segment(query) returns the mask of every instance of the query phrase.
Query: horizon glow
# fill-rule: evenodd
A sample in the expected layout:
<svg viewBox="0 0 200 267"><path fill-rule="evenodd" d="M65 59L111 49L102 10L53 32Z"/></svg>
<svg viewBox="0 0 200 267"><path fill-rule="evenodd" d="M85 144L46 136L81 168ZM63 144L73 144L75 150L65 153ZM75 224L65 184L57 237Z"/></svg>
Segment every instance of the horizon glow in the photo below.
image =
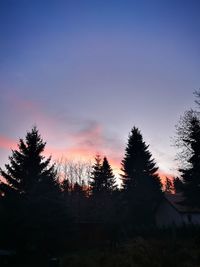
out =
<svg viewBox="0 0 200 267"><path fill-rule="evenodd" d="M15 148L18 138L23 138L33 125L37 125L42 137L47 143L47 154L52 154L55 158L64 155L81 158L93 158L96 153L107 156L113 168L118 172L127 142L128 135L134 125L141 130L145 142L150 145L149 149L159 168L160 173L169 176L177 175L178 164L175 160L176 150L172 145L171 137L175 136L175 125L185 110L195 107L194 102L193 91L200 87L200 36L199 32L200 26L200 2L193 0L189 1L169 0L151 0L115 1L77 0L62 1L28 0L2 0L0 4L0 32L1 36L0 49L0 111L2 115L0 131L0 167L7 163L11 148Z"/></svg>

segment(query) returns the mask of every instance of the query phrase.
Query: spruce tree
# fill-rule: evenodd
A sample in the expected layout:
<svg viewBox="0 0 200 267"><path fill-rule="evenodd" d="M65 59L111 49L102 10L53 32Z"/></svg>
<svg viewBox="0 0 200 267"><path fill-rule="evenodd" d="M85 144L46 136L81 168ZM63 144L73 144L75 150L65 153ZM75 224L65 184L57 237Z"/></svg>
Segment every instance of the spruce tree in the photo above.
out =
<svg viewBox="0 0 200 267"><path fill-rule="evenodd" d="M50 156L46 161L42 155L46 144L41 138L36 127L34 127L31 131L27 133L25 141L21 138L18 145L18 150L12 150L12 156L9 157L10 163L5 165L6 170L0 169L0 175L4 178L5 182L3 180L0 184L0 190L4 195L5 197L18 194L22 196L27 195L28 196L36 194L43 194L55 192L58 192L59 188L57 181L56 173L54 169L54 165L50 165Z"/></svg>
<svg viewBox="0 0 200 267"><path fill-rule="evenodd" d="M111 233L113 231L115 231L115 225L118 219L119 214L117 214L117 210L118 202L117 204L118 199L116 179L115 177L112 169L106 156L105 158L104 156L103 161L101 168L101 173L103 182L102 193L101 191L102 205L102 214L103 222L112 224L112 228Z"/></svg>
<svg viewBox="0 0 200 267"><path fill-rule="evenodd" d="M100 155L96 155L95 160L95 162L92 167L92 170L90 179L91 193L93 196L97 195L102 191L103 185L103 181L101 173L101 159Z"/></svg>
<svg viewBox="0 0 200 267"><path fill-rule="evenodd" d="M92 168L93 168L90 185L91 185L91 190L93 195L97 194L106 193L110 193L116 189L116 182L115 177L113 173L113 171L106 157L103 158L103 162L101 164L101 158L98 154L95 159L95 162Z"/></svg>
<svg viewBox="0 0 200 267"><path fill-rule="evenodd" d="M104 157L103 162L101 168L101 172L103 183L103 190L107 193L112 193L115 189L116 191L116 181L115 177L113 173L113 171L106 157Z"/></svg>
<svg viewBox="0 0 200 267"><path fill-rule="evenodd" d="M41 252L58 245L61 241L61 232L66 227L67 217L65 206L61 198L61 193L57 180L57 176L53 165L50 164L50 158L45 160L44 156L42 154L46 144L41 138L36 127L34 127L31 131L26 134L25 142L22 138L19 142L18 150L13 150L11 158L9 156L10 164L5 164L5 170L0 169L2 177L6 180L0 183L0 191L3 192L2 202L4 207L5 212L3 217L7 218L7 225L4 230L8 241L10 241L11 245L19 248L26 249L30 247L34 247ZM49 242L54 238L54 242Z"/></svg>
<svg viewBox="0 0 200 267"><path fill-rule="evenodd" d="M131 217L140 224L153 223L153 213L157 204L160 199L162 195L161 187L161 183L159 178L157 174L158 169L152 156L148 149L149 146L146 145L140 132L138 128L133 127L129 136L124 158L122 161L122 169L123 173L122 178L122 183L124 195L129 215L127 215Z"/></svg>
<svg viewBox="0 0 200 267"><path fill-rule="evenodd" d="M91 186L91 204L92 208L91 209L93 212L92 216L93 220L100 222L109 222L113 220L114 206L113 196L112 194L116 188L115 182L115 178L111 167L106 157L104 157L103 162L104 163L101 163L101 159L99 155L97 155L93 167Z"/></svg>

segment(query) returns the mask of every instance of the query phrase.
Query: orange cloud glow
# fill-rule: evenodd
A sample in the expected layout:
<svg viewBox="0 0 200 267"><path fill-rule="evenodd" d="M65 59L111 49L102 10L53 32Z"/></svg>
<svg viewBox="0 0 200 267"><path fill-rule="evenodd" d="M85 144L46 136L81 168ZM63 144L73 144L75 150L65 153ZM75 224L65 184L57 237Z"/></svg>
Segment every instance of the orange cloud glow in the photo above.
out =
<svg viewBox="0 0 200 267"><path fill-rule="evenodd" d="M28 121L37 122L42 138L44 137L44 141L48 141L47 145L44 152L45 157L51 155L54 160L59 159L62 157L74 160L93 161L96 154L100 154L103 158L105 155L108 159L112 167L115 174L118 175L121 173L121 161L123 157L123 149L122 141L105 131L104 130L102 125L96 121L66 116L62 114L58 116L51 111L48 114L41 110L39 106L33 102L19 97L19 96L13 94L8 96L11 105L16 111L19 110L21 116L26 116L23 114L29 114L30 117ZM0 148L8 151L11 149L17 149L17 141L5 136L0 135ZM165 181L165 176L170 177L172 176L160 171L158 172L162 182ZM23 128L27 127L25 122Z"/></svg>
<svg viewBox="0 0 200 267"><path fill-rule="evenodd" d="M45 151L45 155L47 156L52 155L54 159L59 159L63 157L70 160L78 160L89 161L93 162L94 158L97 153L99 153L101 157L107 156L103 151L99 151L93 150L89 147L89 148L72 147L68 149L52 149L54 148L48 149L48 147ZM122 174L121 167L121 160L120 156L117 158L110 154L108 157L108 159L114 172L114 174L118 177L120 177L121 172ZM163 184L164 184L167 177L171 179L174 177L172 175L167 173L160 170L158 172L158 176L160 177L162 185Z"/></svg>
<svg viewBox="0 0 200 267"><path fill-rule="evenodd" d="M94 158L96 154L100 154L102 158L106 155L116 176L119 178L121 171L121 161L122 157L119 153L116 158L116 154L109 153L109 155L106 154L106 151L103 151L103 149L96 150L96 148L89 143L87 141L87 137L85 141L84 136L82 136L77 138L77 139L82 141L85 145L83 147L75 145L76 146L61 148L51 147L47 146L43 154L47 157L51 155L53 160L60 159L63 157L70 160L78 160L89 161L93 162ZM12 139L4 136L0 136L0 148L2 148L8 150L13 149L17 149L17 143ZM158 174L161 179L161 182L164 184L166 177L172 179L173 176L169 174L165 173L161 171L158 171ZM89 136L91 137L92 134L86 134L86 137ZM99 131L97 131L100 140L101 135L99 135ZM103 139L102 137L101 143L103 144ZM95 133L93 137L94 139L95 137Z"/></svg>

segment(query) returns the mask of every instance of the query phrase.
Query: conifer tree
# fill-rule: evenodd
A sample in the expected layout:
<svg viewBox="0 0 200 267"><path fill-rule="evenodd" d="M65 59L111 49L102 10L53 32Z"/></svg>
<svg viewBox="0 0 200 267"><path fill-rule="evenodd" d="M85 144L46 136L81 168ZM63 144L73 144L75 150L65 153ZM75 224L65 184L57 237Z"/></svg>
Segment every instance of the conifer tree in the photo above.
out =
<svg viewBox="0 0 200 267"><path fill-rule="evenodd" d="M99 155L97 155L93 167L91 186L91 204L92 216L93 220L100 222L108 222L112 221L114 216L113 213L115 212L114 205L114 199L112 194L116 188L115 182L115 178L111 167L106 157L104 157L103 162L104 163L101 163L101 159Z"/></svg>
<svg viewBox="0 0 200 267"><path fill-rule="evenodd" d="M57 176L54 169L54 165L50 165L51 158L45 159L42 153L44 150L46 144L41 138L36 127L34 127L31 131L26 134L25 142L22 138L19 142L18 150L13 150L11 158L9 156L10 163L5 165L5 170L0 170L1 175L6 180L0 183L0 191L3 192L2 202L5 211L4 216L7 220L7 225L4 230L6 234L7 239L17 247L25 249L28 249L28 244L35 247L41 251L50 247L56 246L61 240L60 232L66 227L67 217L65 206L61 198L61 193L59 185L57 181ZM52 238L55 239L53 243L49 242Z"/></svg>
<svg viewBox="0 0 200 267"><path fill-rule="evenodd" d="M173 180L173 186L176 194L177 193L181 193L183 190L183 184L182 180L181 180L177 177L176 176Z"/></svg>
<svg viewBox="0 0 200 267"><path fill-rule="evenodd" d="M34 127L31 131L26 134L26 140L20 139L18 146L18 150L12 150L12 156L9 157L10 163L5 165L6 170L0 169L0 175L6 180L0 183L0 191L2 191L5 197L11 195L9 194L28 195L41 194L54 192L58 192L59 188L57 181L56 173L52 164L50 167L50 162L51 158L44 160L44 158L41 154L44 150L46 144L41 138L36 127Z"/></svg>
<svg viewBox="0 0 200 267"><path fill-rule="evenodd" d="M166 177L165 180L164 189L166 193L172 193L174 189L172 180L168 177Z"/></svg>
<svg viewBox="0 0 200 267"><path fill-rule="evenodd" d="M101 159L100 155L96 155L95 160L95 162L92 167L90 186L91 186L91 192L93 196L99 194L100 191L101 193L103 186L103 181L101 173Z"/></svg>
<svg viewBox="0 0 200 267"><path fill-rule="evenodd" d="M116 181L115 177L113 173L113 171L106 157L104 157L103 162L101 168L101 172L103 183L103 190L107 193L112 193L116 188Z"/></svg>
<svg viewBox="0 0 200 267"><path fill-rule="evenodd" d="M113 173L113 171L106 157L103 158L103 162L101 164L101 159L99 155L97 155L95 159L95 162L93 166L92 176L91 179L92 179L90 183L92 190L92 194L110 193L116 189L116 182L115 177Z"/></svg>
<svg viewBox="0 0 200 267"><path fill-rule="evenodd" d="M126 200L129 214L131 214L137 222L144 223L150 222L153 223L153 212L156 206L162 195L161 187L161 183L159 178L157 174L158 169L152 156L148 149L148 147L143 140L143 138L138 128L133 127L129 136L124 158L122 161L122 169L123 173L122 178L122 184L124 192L124 197Z"/></svg>

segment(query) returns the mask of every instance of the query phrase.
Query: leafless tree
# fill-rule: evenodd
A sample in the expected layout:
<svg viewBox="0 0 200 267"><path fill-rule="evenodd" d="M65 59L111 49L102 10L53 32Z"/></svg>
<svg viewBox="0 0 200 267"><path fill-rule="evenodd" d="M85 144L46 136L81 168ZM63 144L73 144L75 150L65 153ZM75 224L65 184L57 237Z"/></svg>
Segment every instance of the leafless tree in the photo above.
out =
<svg viewBox="0 0 200 267"><path fill-rule="evenodd" d="M188 167L189 167L189 165L188 160L191 155L193 150L192 149L190 145L190 142L188 142L190 137L188 136L190 135L192 122L195 120L199 121L199 117L197 112L195 110L191 109L191 110L186 111L183 116L181 116L179 121L177 125L175 126L176 128L176 135L174 139L174 143L178 150L177 156L177 160L180 162L181 166Z"/></svg>
<svg viewBox="0 0 200 267"><path fill-rule="evenodd" d="M85 185L86 187L89 186L89 181L91 174L92 169L92 165L90 161L86 161L78 160L77 161L68 159L63 157L59 159L57 159L55 164L59 178L59 179L61 183L67 180L69 184L71 190L72 190L75 183L79 184L80 186Z"/></svg>

